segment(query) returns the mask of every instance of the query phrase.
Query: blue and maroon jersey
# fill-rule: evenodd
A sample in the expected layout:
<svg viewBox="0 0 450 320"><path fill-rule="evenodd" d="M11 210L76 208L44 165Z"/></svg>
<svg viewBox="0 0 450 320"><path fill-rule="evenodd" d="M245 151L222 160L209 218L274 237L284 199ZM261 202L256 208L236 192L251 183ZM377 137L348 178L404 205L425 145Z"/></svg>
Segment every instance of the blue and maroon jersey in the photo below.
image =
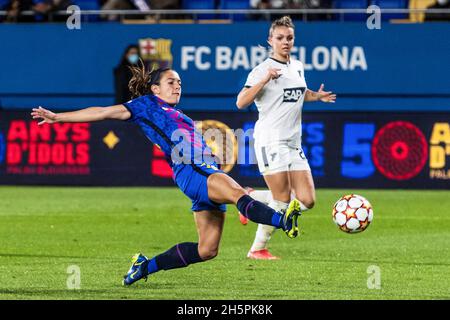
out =
<svg viewBox="0 0 450 320"><path fill-rule="evenodd" d="M138 124L149 139L161 149L176 175L179 164L193 164L198 166L209 165L217 166L214 160L211 149L207 146L200 132L195 131L195 122L179 110L173 107L157 97L153 95L147 95L136 98L123 104L130 111L131 115L130 121Z"/></svg>

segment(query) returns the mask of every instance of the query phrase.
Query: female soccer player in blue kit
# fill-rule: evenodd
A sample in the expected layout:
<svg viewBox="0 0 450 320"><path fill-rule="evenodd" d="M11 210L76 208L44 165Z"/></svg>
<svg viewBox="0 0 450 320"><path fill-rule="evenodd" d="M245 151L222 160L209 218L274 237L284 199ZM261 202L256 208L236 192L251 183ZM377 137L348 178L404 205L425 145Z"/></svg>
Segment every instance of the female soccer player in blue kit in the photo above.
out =
<svg viewBox="0 0 450 320"><path fill-rule="evenodd" d="M240 212L252 221L283 229L289 238L295 238L298 233L297 219L300 211L300 203L296 200L292 201L285 212L278 212L264 204L251 198L239 184L218 168L212 157L211 151L202 137L195 139L195 126L193 120L174 107L181 98L181 81L177 72L171 69L159 69L148 73L143 66L132 68L133 76L128 85L135 99L122 104L106 107L91 107L72 112L54 113L41 107L33 109L31 113L33 119L40 119L39 125L60 122L90 122L108 119L115 119L134 122L139 125L149 139L160 147L173 170L175 183L192 202L192 209L199 236L198 243L185 242L177 244L165 252L150 259L140 253L133 256L131 266L123 281L123 285L130 285L136 281L158 271L185 267L191 264L205 261L217 257L224 221L226 208L225 204L235 204ZM192 151L180 156L181 146ZM180 144L180 135L184 141Z"/></svg>

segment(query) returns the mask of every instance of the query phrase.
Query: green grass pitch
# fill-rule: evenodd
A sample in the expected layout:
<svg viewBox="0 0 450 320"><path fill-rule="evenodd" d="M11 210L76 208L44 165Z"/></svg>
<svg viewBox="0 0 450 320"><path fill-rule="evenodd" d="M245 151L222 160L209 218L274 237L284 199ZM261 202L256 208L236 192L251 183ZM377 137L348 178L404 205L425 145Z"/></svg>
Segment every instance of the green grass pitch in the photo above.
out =
<svg viewBox="0 0 450 320"><path fill-rule="evenodd" d="M176 188L84 188L0 187L0 299L450 299L450 191L357 190L317 190L317 206L300 218L301 234L297 239L289 239L281 232L276 233L271 242L271 252L282 257L281 261L252 261L245 258L256 229L256 224L240 225L235 207L229 205L219 256L211 261L181 269L160 272L149 277L148 282L141 281L130 287L121 287L121 279L128 269L131 256L140 251L149 256L162 252L178 242L197 241L196 231L190 210L190 201ZM350 235L339 231L331 220L331 207L338 198L347 193L357 193L367 197L374 207L374 221L364 233ZM67 268L73 265L80 267L80 290L68 290L67 283L71 276ZM367 285L371 265L380 267L381 289L369 289Z"/></svg>

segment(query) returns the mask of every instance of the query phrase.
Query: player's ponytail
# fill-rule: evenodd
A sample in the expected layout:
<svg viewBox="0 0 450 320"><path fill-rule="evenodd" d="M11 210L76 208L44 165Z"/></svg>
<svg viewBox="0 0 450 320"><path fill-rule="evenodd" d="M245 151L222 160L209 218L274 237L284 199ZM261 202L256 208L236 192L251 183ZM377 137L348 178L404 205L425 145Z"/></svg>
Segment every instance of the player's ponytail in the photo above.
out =
<svg viewBox="0 0 450 320"><path fill-rule="evenodd" d="M132 77L129 82L128 87L133 99L134 98L148 94L152 94L151 87L153 85L159 85L162 74L166 71L171 70L170 68L161 68L152 70L149 72L146 70L144 62L140 59L138 66L131 66L129 67L132 73Z"/></svg>
<svg viewBox="0 0 450 320"><path fill-rule="evenodd" d="M146 72L145 66L141 58L137 66L129 66L132 76L128 84L128 87L132 97L133 98L149 94L150 90L148 83L150 79L150 73Z"/></svg>

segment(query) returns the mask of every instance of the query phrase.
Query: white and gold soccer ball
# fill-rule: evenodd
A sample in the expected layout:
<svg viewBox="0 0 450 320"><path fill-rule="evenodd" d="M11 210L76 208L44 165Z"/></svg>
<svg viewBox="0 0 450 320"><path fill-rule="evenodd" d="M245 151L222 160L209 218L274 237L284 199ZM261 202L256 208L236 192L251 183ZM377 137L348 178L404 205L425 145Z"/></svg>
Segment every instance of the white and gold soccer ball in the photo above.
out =
<svg viewBox="0 0 450 320"><path fill-rule="evenodd" d="M339 228L341 230L348 233L357 233L365 230L373 220L373 209L369 201L365 198L359 195L353 194L347 195L340 198L334 205L332 213L333 220Z"/></svg>

